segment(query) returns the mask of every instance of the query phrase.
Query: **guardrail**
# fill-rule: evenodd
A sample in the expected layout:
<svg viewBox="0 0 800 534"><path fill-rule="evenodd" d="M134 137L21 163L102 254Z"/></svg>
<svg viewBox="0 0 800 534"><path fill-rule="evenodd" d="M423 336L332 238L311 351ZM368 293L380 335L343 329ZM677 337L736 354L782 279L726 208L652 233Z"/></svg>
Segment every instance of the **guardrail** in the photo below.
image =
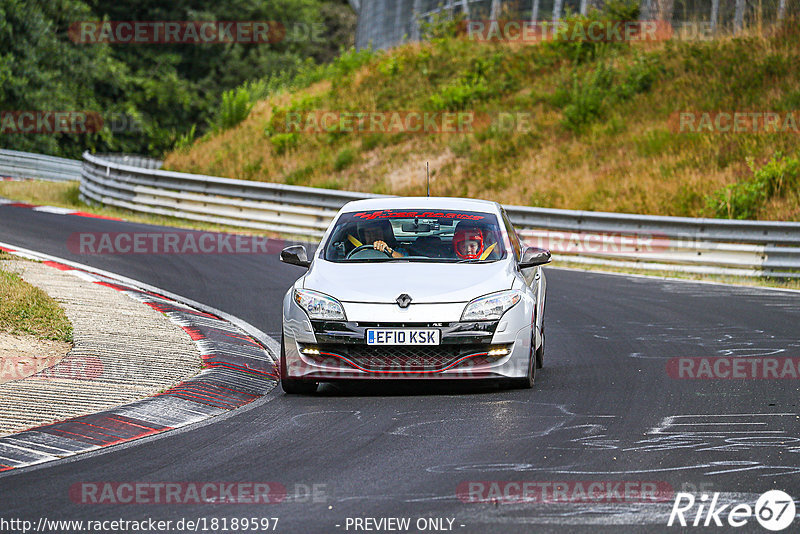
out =
<svg viewBox="0 0 800 534"><path fill-rule="evenodd" d="M555 258L578 263L604 264L645 269L748 276L800 277L800 223L701 219L548 209L508 205L505 209L527 244L552 249ZM320 237L340 207L352 200L385 196L361 193L238 180L160 170L161 161L136 156L96 155L84 153L80 192L83 200L144 212L201 221L270 231L297 236Z"/></svg>
<svg viewBox="0 0 800 534"><path fill-rule="evenodd" d="M80 179L82 165L82 161L4 149L0 149L0 176L15 178L30 178L53 181L76 181Z"/></svg>
<svg viewBox="0 0 800 534"><path fill-rule="evenodd" d="M239 180L143 168L125 164L117 158L85 153L80 192L83 199L137 211L201 221L320 238L341 206L352 200L381 196L349 192Z"/></svg>

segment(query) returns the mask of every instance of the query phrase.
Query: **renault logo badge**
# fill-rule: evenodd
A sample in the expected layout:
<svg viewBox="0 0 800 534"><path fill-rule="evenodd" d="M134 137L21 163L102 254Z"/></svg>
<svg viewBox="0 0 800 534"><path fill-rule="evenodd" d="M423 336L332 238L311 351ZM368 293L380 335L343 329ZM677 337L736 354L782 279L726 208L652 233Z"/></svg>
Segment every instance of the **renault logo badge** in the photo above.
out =
<svg viewBox="0 0 800 534"><path fill-rule="evenodd" d="M398 297L397 297L396 301L399 306L404 309L408 307L413 299L407 294L402 294Z"/></svg>

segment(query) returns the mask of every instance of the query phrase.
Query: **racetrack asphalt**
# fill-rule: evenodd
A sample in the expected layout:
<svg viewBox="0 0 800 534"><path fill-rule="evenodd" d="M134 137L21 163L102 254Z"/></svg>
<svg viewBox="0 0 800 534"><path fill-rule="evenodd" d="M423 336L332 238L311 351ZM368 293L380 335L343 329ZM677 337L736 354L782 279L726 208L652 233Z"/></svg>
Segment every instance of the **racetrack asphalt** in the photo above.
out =
<svg viewBox="0 0 800 534"><path fill-rule="evenodd" d="M611 499L582 502L574 495L565 502L477 503L459 500L456 488L471 481L591 482L654 482L674 490L719 495L719 503L754 503L760 493L777 488L800 498L800 420L798 379L678 379L667 372L669 359L693 357L799 358L800 354L800 293L656 279L547 269L547 353L533 390L502 391L493 386L431 383L327 385L315 396L285 396L277 389L263 399L219 419L103 452L0 475L0 519L63 520L262 518L279 517L277 532L354 532L354 518L433 518L452 519L455 532L524 532L665 531L674 499L656 503L627 502ZM68 250L67 239L76 232L161 232L161 227L32 211L21 207L0 206L0 241L114 272L207 304L241 318L274 337L279 337L281 299L302 269L280 263L277 254L161 255L79 255ZM287 498L280 504L84 504L69 493L75 483L100 482L275 482L287 488ZM740 531L764 531L752 517ZM696 506L686 518L694 521Z"/></svg>

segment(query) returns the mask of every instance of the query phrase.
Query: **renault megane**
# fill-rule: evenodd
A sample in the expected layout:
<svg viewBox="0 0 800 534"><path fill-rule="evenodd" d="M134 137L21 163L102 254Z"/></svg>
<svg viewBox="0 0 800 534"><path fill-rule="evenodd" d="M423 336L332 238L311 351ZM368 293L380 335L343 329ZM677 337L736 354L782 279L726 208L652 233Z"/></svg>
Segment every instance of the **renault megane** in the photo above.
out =
<svg viewBox="0 0 800 534"><path fill-rule="evenodd" d="M319 383L347 379L498 379L511 386L532 388L536 371L543 364L546 278L540 266L550 261L550 252L540 248L524 248L502 206L493 202L468 199L417 197L395 197L349 202L331 222L311 260L302 244L285 248L280 260L309 269L289 290L284 298L280 370L283 390L288 393L312 393Z"/></svg>

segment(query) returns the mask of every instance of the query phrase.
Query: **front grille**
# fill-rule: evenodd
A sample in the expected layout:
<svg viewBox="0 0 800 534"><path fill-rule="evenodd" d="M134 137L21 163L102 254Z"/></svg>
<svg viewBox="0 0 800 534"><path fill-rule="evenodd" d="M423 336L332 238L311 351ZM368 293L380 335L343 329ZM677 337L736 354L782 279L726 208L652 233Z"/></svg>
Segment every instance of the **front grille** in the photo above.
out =
<svg viewBox="0 0 800 534"><path fill-rule="evenodd" d="M476 347L466 350L454 345L426 346L411 347L401 346L389 346L375 347L360 345L337 345L322 345L318 347L320 354L312 357L317 361L344 367L360 368L369 371L400 372L430 372L441 371L449 368L461 360L467 360L471 356L486 356L489 346Z"/></svg>

